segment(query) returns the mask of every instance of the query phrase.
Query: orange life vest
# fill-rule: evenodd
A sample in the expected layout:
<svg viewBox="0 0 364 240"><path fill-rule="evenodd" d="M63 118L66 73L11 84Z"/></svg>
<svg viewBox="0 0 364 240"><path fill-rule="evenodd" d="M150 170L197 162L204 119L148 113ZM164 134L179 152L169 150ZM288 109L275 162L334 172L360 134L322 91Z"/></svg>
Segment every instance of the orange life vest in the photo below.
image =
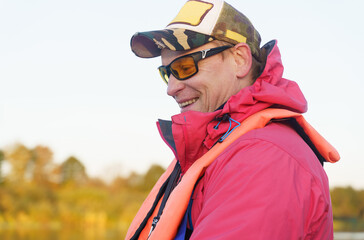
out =
<svg viewBox="0 0 364 240"><path fill-rule="evenodd" d="M190 167L169 197L159 221L152 233L150 235L150 231L152 224L153 216L156 216L161 202L159 202L152 215L148 220L146 225L140 234L138 239L148 239L148 234L150 240L154 240L173 239L177 232L178 228L185 213L194 187L196 182L210 164L232 143L241 136L251 130L265 127L271 120L294 118L304 131L316 148L326 161L331 162L337 162L340 158L338 152L307 122L302 115L288 110L271 108L264 110L252 115L243 121L240 126L235 129L223 142L217 144L210 150L200 158ZM172 172L177 160L174 159L163 175L159 179L142 205L130 226L125 239L130 239L136 231L152 206L158 192L162 185Z"/></svg>

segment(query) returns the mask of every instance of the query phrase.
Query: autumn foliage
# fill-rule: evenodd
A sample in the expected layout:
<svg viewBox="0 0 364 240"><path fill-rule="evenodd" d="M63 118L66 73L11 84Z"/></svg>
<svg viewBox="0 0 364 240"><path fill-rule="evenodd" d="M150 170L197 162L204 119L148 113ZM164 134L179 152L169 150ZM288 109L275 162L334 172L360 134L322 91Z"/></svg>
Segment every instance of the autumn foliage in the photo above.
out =
<svg viewBox="0 0 364 240"><path fill-rule="evenodd" d="M33 149L29 149L23 145L17 144L0 152L0 171L2 164L10 164L10 170L7 174L0 172L0 239L20 239L19 232L41 230L47 233L48 238L57 231L57 236L64 234L58 239L105 239L107 234L108 239L122 239L133 217L153 185L164 171L162 167L154 165L144 174L132 173L127 177L119 176L107 185L102 179L92 178L87 175L86 167L76 158L71 156L60 164L54 164L53 159L53 152L45 146L37 146ZM38 240L38 235L33 238Z"/></svg>
<svg viewBox="0 0 364 240"><path fill-rule="evenodd" d="M81 161L71 155L61 164L53 163L53 152L47 146L36 146L32 150L21 144L17 144L0 151L0 239L22 239L24 234L30 239L39 239L40 232L45 235L44 239L123 239L128 227L144 199L160 175L164 172L164 168L153 164L145 174L131 173L127 176L119 176L107 183L100 179L89 177L86 168ZM364 231L364 190L356 190L350 187L335 187L331 192L334 217L334 231ZM8 171L4 173L4 164L10 166ZM28 236L29 232L36 235Z"/></svg>

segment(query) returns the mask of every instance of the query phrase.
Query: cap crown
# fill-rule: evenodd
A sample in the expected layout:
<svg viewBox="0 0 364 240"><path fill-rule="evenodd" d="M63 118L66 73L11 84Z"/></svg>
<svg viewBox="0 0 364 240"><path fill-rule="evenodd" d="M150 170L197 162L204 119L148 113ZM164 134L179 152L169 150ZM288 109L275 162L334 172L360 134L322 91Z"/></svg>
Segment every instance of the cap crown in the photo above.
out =
<svg viewBox="0 0 364 240"><path fill-rule="evenodd" d="M260 59L260 43L261 39L259 34L246 16L222 0L189 0L183 6L176 17L170 22L164 30L139 33L133 36L131 44L134 52L141 57L154 57L160 55L160 50L164 48L177 51L186 50L198 47L213 40L219 40L234 44L242 42L248 44L254 57Z"/></svg>

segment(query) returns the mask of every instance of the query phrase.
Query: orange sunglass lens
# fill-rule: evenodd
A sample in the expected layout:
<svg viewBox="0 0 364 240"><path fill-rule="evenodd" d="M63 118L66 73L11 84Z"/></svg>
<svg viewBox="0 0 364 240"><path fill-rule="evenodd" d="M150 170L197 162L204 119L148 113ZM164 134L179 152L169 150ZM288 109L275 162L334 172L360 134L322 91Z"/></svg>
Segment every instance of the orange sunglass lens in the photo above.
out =
<svg viewBox="0 0 364 240"><path fill-rule="evenodd" d="M194 60L192 57L188 56L189 57L186 57L179 59L171 64L171 70L173 74L174 75L178 78L183 79L187 78L192 75L196 73L197 70L195 64Z"/></svg>

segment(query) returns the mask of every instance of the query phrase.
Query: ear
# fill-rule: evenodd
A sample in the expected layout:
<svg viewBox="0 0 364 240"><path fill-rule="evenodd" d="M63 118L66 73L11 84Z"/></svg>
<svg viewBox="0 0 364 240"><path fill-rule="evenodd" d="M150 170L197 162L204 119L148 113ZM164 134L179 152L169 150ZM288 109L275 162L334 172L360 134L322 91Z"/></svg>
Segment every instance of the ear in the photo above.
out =
<svg viewBox="0 0 364 240"><path fill-rule="evenodd" d="M234 46L234 57L237 68L236 69L236 75L238 78L242 78L246 77L249 73L252 65L252 57L250 47L245 43L239 43Z"/></svg>

